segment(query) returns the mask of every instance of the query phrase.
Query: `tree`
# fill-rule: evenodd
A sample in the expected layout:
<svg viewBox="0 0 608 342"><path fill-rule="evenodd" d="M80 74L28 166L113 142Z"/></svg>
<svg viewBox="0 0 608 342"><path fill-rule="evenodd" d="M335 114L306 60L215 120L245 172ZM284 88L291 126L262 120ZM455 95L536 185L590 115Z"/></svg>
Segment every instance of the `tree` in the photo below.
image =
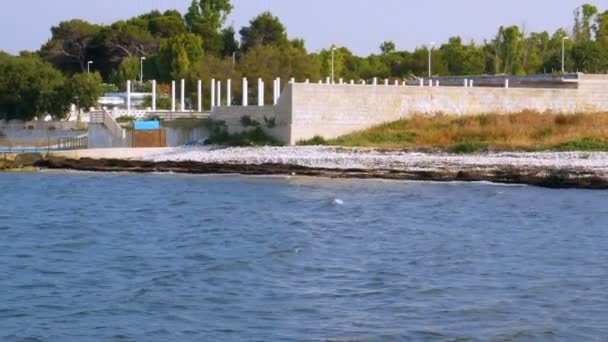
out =
<svg viewBox="0 0 608 342"><path fill-rule="evenodd" d="M247 51L253 47L259 45L282 45L288 43L288 40L285 26L280 21L277 17L273 16L270 12L264 12L250 21L250 25L242 28L240 31L241 39L241 49Z"/></svg>
<svg viewBox="0 0 608 342"><path fill-rule="evenodd" d="M272 95L272 80L279 76L283 81L284 85L292 76L298 80L310 79L314 81L320 79L320 64L318 59L313 55L309 55L300 49L289 44L280 46L274 45L255 45L244 54L241 59L240 68L243 76L254 80L258 78L265 80L266 92Z"/></svg>
<svg viewBox="0 0 608 342"><path fill-rule="evenodd" d="M572 56L577 69L583 72L592 73L604 73L608 67L608 57L606 51L599 46L596 42L590 41L581 41L575 43L572 52Z"/></svg>
<svg viewBox="0 0 608 342"><path fill-rule="evenodd" d="M203 42L200 36L190 33L184 33L173 38L162 41L160 47L156 61L160 79L165 82L186 77L191 67L202 59L203 55Z"/></svg>
<svg viewBox="0 0 608 342"><path fill-rule="evenodd" d="M333 60L334 74L335 81L339 78L344 76L344 58L345 54L350 54L349 50L343 47L342 48L338 48L332 45L331 48L322 50L319 54L319 58L321 63L321 75L327 77L331 77L332 63L332 49L335 49L333 54L334 56Z"/></svg>
<svg viewBox="0 0 608 342"><path fill-rule="evenodd" d="M91 45L99 31L100 27L82 20L74 19L74 20L62 22L57 26L51 28L52 36L50 40L42 47L40 53L43 58L48 61L61 70L69 73L85 71L89 58Z"/></svg>
<svg viewBox="0 0 608 342"><path fill-rule="evenodd" d="M110 78L112 82L120 89L126 89L126 84L128 80L135 80L140 72L140 59L136 57L124 58L121 63L117 69L111 74Z"/></svg>
<svg viewBox="0 0 608 342"><path fill-rule="evenodd" d="M7 119L30 120L37 117L39 118L49 113L58 118L65 118L69 105L69 98L66 94L65 87L65 78L60 72L52 67L49 63L42 61L39 57L30 55L25 57L4 56L0 58L0 118Z"/></svg>
<svg viewBox="0 0 608 342"><path fill-rule="evenodd" d="M148 21L140 18L136 18L126 21L119 21L106 28L100 32L102 43L105 49L110 53L112 62L119 63L123 58L136 57L141 57L156 52L159 40L153 36L148 27Z"/></svg>
<svg viewBox="0 0 608 342"><path fill-rule="evenodd" d="M186 32L186 27L185 22L181 15L178 11L166 11L163 15L159 15L149 18L149 30L153 36L167 39Z"/></svg>
<svg viewBox="0 0 608 342"><path fill-rule="evenodd" d="M222 55L228 57L232 57L233 54L237 52L239 48L239 44L235 37L235 32L233 27L229 27L222 30L223 50Z"/></svg>
<svg viewBox="0 0 608 342"><path fill-rule="evenodd" d="M596 40L604 49L608 48L608 10L597 16L596 25Z"/></svg>
<svg viewBox="0 0 608 342"><path fill-rule="evenodd" d="M70 101L78 108L86 112L90 108L95 106L100 98L103 94L102 83L102 79L100 73L93 73L89 74L83 73L72 75L72 77L67 85L67 91Z"/></svg>
<svg viewBox="0 0 608 342"><path fill-rule="evenodd" d="M388 54L394 52L395 52L396 48L395 43L392 41L385 41L380 45L380 49L383 55L384 54Z"/></svg>
<svg viewBox="0 0 608 342"><path fill-rule="evenodd" d="M205 44L205 50L210 53L219 54L224 50L221 30L228 16L231 12L233 8L229 0L192 0L191 4L185 16L186 24L191 33L199 35Z"/></svg>

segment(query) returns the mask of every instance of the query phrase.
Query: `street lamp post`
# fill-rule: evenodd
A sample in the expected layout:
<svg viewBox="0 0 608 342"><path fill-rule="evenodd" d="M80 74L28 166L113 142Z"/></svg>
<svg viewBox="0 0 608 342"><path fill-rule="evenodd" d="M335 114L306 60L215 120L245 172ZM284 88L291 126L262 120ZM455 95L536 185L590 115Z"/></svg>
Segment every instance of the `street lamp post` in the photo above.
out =
<svg viewBox="0 0 608 342"><path fill-rule="evenodd" d="M87 74L90 74L90 68L91 64L95 63L92 61L88 61L87 64Z"/></svg>
<svg viewBox="0 0 608 342"><path fill-rule="evenodd" d="M332 60L331 71L331 83L334 84L335 71L334 62L335 60L334 55L335 51L335 47L332 47L331 56Z"/></svg>
<svg viewBox="0 0 608 342"><path fill-rule="evenodd" d="M140 84L143 84L143 63L146 59L146 57L141 57L140 60Z"/></svg>
<svg viewBox="0 0 608 342"><path fill-rule="evenodd" d="M564 36L563 38L562 36L562 67L561 65L562 70L562 74L566 73L565 72L565 41L569 39L569 37L568 36Z"/></svg>
<svg viewBox="0 0 608 342"><path fill-rule="evenodd" d="M433 47L435 44L436 43L432 42L429 44L430 46L428 50L429 55L428 56L428 75L430 79L432 76L432 51Z"/></svg>

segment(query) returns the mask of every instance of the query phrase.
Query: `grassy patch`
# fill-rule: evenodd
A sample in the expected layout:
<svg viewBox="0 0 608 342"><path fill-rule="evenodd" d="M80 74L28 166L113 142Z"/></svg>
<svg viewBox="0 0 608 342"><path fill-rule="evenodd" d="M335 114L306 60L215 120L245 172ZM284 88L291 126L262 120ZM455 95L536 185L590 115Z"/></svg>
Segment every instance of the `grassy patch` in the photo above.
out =
<svg viewBox="0 0 608 342"><path fill-rule="evenodd" d="M520 113L500 115L492 114L473 116L431 115L415 115L407 119L384 124L327 141L318 141L314 143L347 146L374 147L392 149L410 148L433 149L441 149L458 153L475 153L483 150L518 151L556 150L571 151L575 150L584 151L608 151L608 113L595 113L567 115L558 115L550 113L541 113L530 111L524 111Z"/></svg>
<svg viewBox="0 0 608 342"><path fill-rule="evenodd" d="M604 139L584 138L576 140L570 141L557 145L555 149L562 151L608 151L608 140Z"/></svg>
<svg viewBox="0 0 608 342"><path fill-rule="evenodd" d="M450 152L460 154L467 154L478 153L488 148L488 145L479 141L466 141L455 144L448 149Z"/></svg>
<svg viewBox="0 0 608 342"><path fill-rule="evenodd" d="M317 135L312 138L307 140L302 140L297 142L297 145L304 146L318 146L325 145L329 144L327 142L322 136Z"/></svg>

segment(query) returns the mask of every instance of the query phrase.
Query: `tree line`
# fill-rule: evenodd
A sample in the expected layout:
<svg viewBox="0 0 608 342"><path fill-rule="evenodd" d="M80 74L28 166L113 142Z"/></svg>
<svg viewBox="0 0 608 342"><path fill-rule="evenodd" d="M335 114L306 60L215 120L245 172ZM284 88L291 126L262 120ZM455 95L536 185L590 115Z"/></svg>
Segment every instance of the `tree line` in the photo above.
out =
<svg viewBox="0 0 608 342"><path fill-rule="evenodd" d="M335 78L368 80L374 77L396 79L423 77L427 75L429 46L421 46L412 51L398 50L392 41L383 42L378 53L367 56L356 56L347 47L332 46L317 52L307 52L304 40L290 38L284 25L277 17L268 12L261 13L239 30L239 40L233 27L225 24L233 8L229 0L193 0L185 15L173 10L163 12L155 11L107 25L98 25L77 19L62 22L51 29L51 38L36 52L23 52L17 57L0 52L0 118L30 119L50 112L61 119L70 103L84 109L92 106L105 89L124 89L126 81L139 79L142 60L144 78L159 80L161 92L167 92L166 84L173 80L186 78L189 90L194 90L197 80L233 78L235 101L240 97L240 82L241 77L266 79L268 88L275 77L318 80L331 75L333 49ZM596 6L586 4L575 10L571 31L559 29L554 32L529 32L518 26L500 27L494 37L481 43L465 42L456 35L432 50L432 74L437 76L499 74L519 75L562 72L562 45L565 53L565 69L572 72L603 73L608 69L608 10L601 12ZM102 87L102 82L111 86Z"/></svg>

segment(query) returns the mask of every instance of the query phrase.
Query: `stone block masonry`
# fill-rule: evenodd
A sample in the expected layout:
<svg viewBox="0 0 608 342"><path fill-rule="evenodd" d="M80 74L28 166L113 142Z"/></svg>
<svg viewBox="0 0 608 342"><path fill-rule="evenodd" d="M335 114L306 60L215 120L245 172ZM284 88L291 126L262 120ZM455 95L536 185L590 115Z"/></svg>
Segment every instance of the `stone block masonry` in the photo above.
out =
<svg viewBox="0 0 608 342"><path fill-rule="evenodd" d="M567 80L577 85L566 88L501 88L471 87L433 87L382 85L329 84L299 83L287 84L280 96L277 105L260 107L229 107L215 108L212 114L212 118L225 121L231 131L239 130L241 117L247 115L259 121L265 116L275 118L277 125L268 132L286 144L294 144L301 140L309 139L317 135L330 139L387 122L403 119L415 114L435 114L439 113L458 115L507 114L529 110L570 114L581 112L608 112L608 76L590 75L579 74L576 80Z"/></svg>

